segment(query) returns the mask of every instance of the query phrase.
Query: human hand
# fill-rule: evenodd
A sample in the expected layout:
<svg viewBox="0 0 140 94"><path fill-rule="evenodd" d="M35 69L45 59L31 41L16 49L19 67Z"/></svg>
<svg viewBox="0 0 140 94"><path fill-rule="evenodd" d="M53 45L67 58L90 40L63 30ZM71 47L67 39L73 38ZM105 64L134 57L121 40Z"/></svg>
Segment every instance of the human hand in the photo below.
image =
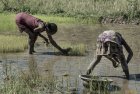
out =
<svg viewBox="0 0 140 94"><path fill-rule="evenodd" d="M90 75L91 71L90 68L88 71L87 69L86 75Z"/></svg>
<svg viewBox="0 0 140 94"><path fill-rule="evenodd" d="M44 43L45 43L47 47L49 44L49 43L48 39L45 39Z"/></svg>
<svg viewBox="0 0 140 94"><path fill-rule="evenodd" d="M62 52L63 54L67 55L68 53L71 49L72 48L66 48L68 49L63 49Z"/></svg>
<svg viewBox="0 0 140 94"><path fill-rule="evenodd" d="M47 46L49 45L49 42L44 41L43 43Z"/></svg>

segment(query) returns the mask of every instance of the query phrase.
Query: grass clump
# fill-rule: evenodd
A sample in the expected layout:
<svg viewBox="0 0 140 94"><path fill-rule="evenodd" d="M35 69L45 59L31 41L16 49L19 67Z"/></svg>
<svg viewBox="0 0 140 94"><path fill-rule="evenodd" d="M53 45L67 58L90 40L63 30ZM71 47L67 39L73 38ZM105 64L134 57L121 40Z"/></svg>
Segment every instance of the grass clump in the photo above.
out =
<svg viewBox="0 0 140 94"><path fill-rule="evenodd" d="M86 45L81 43L82 44L72 44L68 43L70 44L64 43L60 43L60 44L63 49L70 48L71 48L71 49L68 54L68 55L73 56L82 56L86 55ZM56 53L56 50L55 51Z"/></svg>
<svg viewBox="0 0 140 94"><path fill-rule="evenodd" d="M26 37L24 36L8 35L0 35L0 53L4 53L15 52L20 52L25 51L26 47L27 49L28 43Z"/></svg>
<svg viewBox="0 0 140 94"><path fill-rule="evenodd" d="M0 33L8 33L6 32L12 33L17 30L15 22L15 14L9 13L0 13Z"/></svg>
<svg viewBox="0 0 140 94"><path fill-rule="evenodd" d="M0 94L49 94L55 92L54 89L55 91L56 81L56 77L52 76L50 77L46 77L46 75L44 76L45 75L40 75L38 71L38 68L36 67L32 68L28 71L29 70L24 71L16 67L14 67L10 64L6 63L4 63L3 68L3 76L2 78L4 79L0 79ZM30 65L34 66L35 62L33 61L34 62ZM29 63L31 63L30 61ZM14 71L15 70L17 71Z"/></svg>

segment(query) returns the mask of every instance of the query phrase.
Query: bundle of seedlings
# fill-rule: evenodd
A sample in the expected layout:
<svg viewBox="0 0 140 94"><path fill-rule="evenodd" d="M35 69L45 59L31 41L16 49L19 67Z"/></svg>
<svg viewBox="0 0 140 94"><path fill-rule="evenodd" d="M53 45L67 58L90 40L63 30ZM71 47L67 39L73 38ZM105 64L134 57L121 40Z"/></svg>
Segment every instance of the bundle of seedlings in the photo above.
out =
<svg viewBox="0 0 140 94"><path fill-rule="evenodd" d="M76 44L64 43L60 43L60 44L63 49L70 48L71 48L71 49L68 54L70 56L82 56L86 55L86 51L87 53L86 49L86 45L81 43L82 44ZM54 52L60 52L58 50L54 48Z"/></svg>
<svg viewBox="0 0 140 94"><path fill-rule="evenodd" d="M90 89L91 90L99 90L103 91L108 90L109 86L113 81L114 80L103 77L98 76L84 75L80 75L79 77L83 80L83 84L85 87Z"/></svg>

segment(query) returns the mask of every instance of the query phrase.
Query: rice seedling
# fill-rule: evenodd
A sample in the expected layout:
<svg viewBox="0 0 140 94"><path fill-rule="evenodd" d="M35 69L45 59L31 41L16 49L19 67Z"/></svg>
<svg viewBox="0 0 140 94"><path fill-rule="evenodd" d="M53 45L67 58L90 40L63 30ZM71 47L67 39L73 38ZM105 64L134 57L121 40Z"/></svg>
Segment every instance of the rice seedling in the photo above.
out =
<svg viewBox="0 0 140 94"><path fill-rule="evenodd" d="M24 36L8 35L0 35L0 53L4 53L15 52L20 52L25 51L26 48L27 50L28 43L26 37Z"/></svg>
<svg viewBox="0 0 140 94"><path fill-rule="evenodd" d="M83 81L83 85L87 88L88 88L90 92L94 92L92 91L97 92L98 92L98 91L103 93L108 92L109 92L109 87L111 82L114 82L112 81L114 80L103 77L97 76L84 75L80 75L80 77Z"/></svg>
<svg viewBox="0 0 140 94"><path fill-rule="evenodd" d="M8 33L6 32L12 33L17 30L15 23L15 14L9 13L0 13L0 33Z"/></svg>
<svg viewBox="0 0 140 94"><path fill-rule="evenodd" d="M0 13L0 33L3 34L8 34L6 33L11 34L15 34L19 33L18 30L18 29L15 23L15 18L16 14L12 13ZM86 20L82 20L72 17L68 17L54 16L48 15L50 16L44 15L40 15L36 14L38 15L33 15L41 19L46 22L53 22L57 24L66 24L64 23L69 24L73 23L72 24L76 23L80 23L78 22L83 23L88 21Z"/></svg>
<svg viewBox="0 0 140 94"><path fill-rule="evenodd" d="M31 68L28 70L23 70L20 68L16 67L12 68L14 67L9 63L3 63L3 79L0 79L0 94L47 94L45 93L49 94L57 91L55 91L56 82L57 78L54 76L50 76L42 75L37 72L38 70L37 65L36 67L36 62L32 61L31 63L31 61L28 63L33 64L31 65L35 67L32 67L29 65ZM12 71L15 70L17 71Z"/></svg>
<svg viewBox="0 0 140 94"><path fill-rule="evenodd" d="M81 56L86 54L86 45L82 44L74 44L76 45L68 44L64 44L62 45L61 45L64 49L70 47L71 47L71 51L67 54L72 55L78 55L76 56L80 55L81 55Z"/></svg>
<svg viewBox="0 0 140 94"><path fill-rule="evenodd" d="M67 77L62 77L62 81L61 79L58 83L57 81L56 88L57 90L63 94L77 94L79 91L79 80L78 82L77 78Z"/></svg>
<svg viewBox="0 0 140 94"><path fill-rule="evenodd" d="M64 43L60 43L60 44L63 49L70 48L71 48L71 49L68 54L68 55L73 56L82 56L86 55L86 45L81 43L80 44L76 44ZM58 50L54 48L54 51L57 52Z"/></svg>
<svg viewBox="0 0 140 94"><path fill-rule="evenodd" d="M78 23L78 19L71 17L67 17L55 16L51 15L53 16L41 15L34 15L37 17L47 22L53 22L61 24L68 23L66 24L71 23Z"/></svg>

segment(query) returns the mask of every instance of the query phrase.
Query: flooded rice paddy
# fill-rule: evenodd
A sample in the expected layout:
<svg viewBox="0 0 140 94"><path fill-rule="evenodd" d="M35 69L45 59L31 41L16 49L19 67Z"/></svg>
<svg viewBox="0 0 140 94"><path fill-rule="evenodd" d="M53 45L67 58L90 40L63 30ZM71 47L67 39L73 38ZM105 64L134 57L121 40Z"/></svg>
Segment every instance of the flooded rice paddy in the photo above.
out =
<svg viewBox="0 0 140 94"><path fill-rule="evenodd" d="M139 42L140 36L140 27L138 26L126 25L94 25L90 26L84 25L59 25L59 32L53 36L56 41L59 45L60 42L75 44L80 44L82 43L86 45L86 52L87 52L85 56L67 56L59 55L55 52L53 47L50 44L47 48L43 43L43 42L38 41L36 46L35 47L36 53L33 55L28 55L28 52L13 54L12 53L6 54L1 54L0 57L0 83L3 84L8 75L18 75L18 73L22 72L29 75L33 77L40 76L45 79L46 79L50 78L50 82L54 82L54 84L51 89L49 87L49 93L47 90L43 89L43 93L36 93L39 94L140 94L140 40ZM108 59L104 58L102 58L101 62L98 64L92 73L92 75L103 76L112 79L113 81L107 91L102 91L100 90L94 91L87 89L83 86L82 80L78 77L80 76L78 75L85 74L87 68L91 61L93 60L95 51L96 43L96 39L99 34L103 31L105 30L109 30L110 29L120 32L124 38L128 43L132 49L134 53L134 54L133 58L129 64L130 78L130 80L126 80L123 72L121 66L117 68L113 68L112 64ZM124 52L127 56L127 53L124 49Z"/></svg>

